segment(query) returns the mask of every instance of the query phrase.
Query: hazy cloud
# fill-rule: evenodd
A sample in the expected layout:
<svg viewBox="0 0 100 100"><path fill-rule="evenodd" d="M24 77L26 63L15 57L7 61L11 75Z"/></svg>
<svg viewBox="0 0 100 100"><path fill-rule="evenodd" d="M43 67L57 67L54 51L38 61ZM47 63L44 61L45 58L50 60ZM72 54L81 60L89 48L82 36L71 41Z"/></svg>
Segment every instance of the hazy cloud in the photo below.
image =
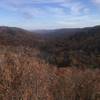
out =
<svg viewBox="0 0 100 100"><path fill-rule="evenodd" d="M98 5L100 5L100 0L92 0L92 2Z"/></svg>
<svg viewBox="0 0 100 100"><path fill-rule="evenodd" d="M85 12L89 12L88 11L87 7L86 9L84 5L79 2L74 2L74 0L29 0L31 1L27 0L1 0L2 4L0 6L1 8L13 11L19 13L20 13L26 16L30 16L28 17L30 18L34 16L38 16L42 15L42 16L46 14L50 15L50 14L52 15L53 14L57 16L57 15L61 15L62 16L67 14L68 13L73 14L77 14L77 15ZM45 5L45 3L53 3L56 5L53 7L50 5ZM62 8L65 7L65 9Z"/></svg>
<svg viewBox="0 0 100 100"><path fill-rule="evenodd" d="M70 2L72 3L61 4L61 6L66 8L67 10L69 8L71 14L73 15L76 14L74 15L79 15L83 13L84 13L84 14L89 12L89 8L88 8L83 4L80 2Z"/></svg>

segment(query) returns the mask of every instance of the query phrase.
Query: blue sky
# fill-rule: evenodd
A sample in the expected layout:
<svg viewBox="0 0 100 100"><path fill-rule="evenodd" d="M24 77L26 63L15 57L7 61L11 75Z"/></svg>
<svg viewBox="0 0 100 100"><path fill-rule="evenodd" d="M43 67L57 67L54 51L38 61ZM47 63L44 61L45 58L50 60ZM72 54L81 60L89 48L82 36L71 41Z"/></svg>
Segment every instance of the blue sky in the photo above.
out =
<svg viewBox="0 0 100 100"><path fill-rule="evenodd" d="M100 25L100 0L0 0L0 26L8 26L19 27L27 29L48 29L63 28L67 28L72 27L70 28L80 27L84 27L91 26Z"/></svg>

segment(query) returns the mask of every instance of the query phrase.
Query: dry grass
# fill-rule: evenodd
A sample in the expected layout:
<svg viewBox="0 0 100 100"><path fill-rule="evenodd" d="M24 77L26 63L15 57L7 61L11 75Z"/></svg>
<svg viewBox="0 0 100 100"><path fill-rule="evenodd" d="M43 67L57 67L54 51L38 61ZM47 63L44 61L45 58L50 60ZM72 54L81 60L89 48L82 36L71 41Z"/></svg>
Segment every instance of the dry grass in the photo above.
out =
<svg viewBox="0 0 100 100"><path fill-rule="evenodd" d="M73 68L59 68L59 69L55 66L46 64L45 62L37 58L39 51L35 49L22 47L2 46L0 46L0 100L100 100L100 70L98 69L93 69L95 70L89 69L84 69L84 70Z"/></svg>

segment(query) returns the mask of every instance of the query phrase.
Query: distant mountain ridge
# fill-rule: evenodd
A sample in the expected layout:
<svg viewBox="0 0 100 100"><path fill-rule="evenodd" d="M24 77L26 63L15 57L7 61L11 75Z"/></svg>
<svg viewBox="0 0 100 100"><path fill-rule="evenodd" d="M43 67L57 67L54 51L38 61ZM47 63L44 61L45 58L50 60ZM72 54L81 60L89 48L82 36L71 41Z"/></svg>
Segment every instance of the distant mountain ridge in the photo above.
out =
<svg viewBox="0 0 100 100"><path fill-rule="evenodd" d="M43 37L48 38L46 39L53 38L62 38L63 36L68 37L75 34L81 30L80 28L64 28L62 29L47 30L42 30L32 31L38 34Z"/></svg>
<svg viewBox="0 0 100 100"><path fill-rule="evenodd" d="M26 47L37 48L40 52L39 58L40 56L40 58L45 60L48 63L56 65L59 67L62 66L80 66L80 64L88 66L96 66L96 67L100 66L100 26L96 26L94 27L81 28L69 29L59 29L55 30L42 33L33 32L25 30L19 28L11 27L0 27L0 45L5 45L18 46L22 46ZM78 62L75 62L76 61Z"/></svg>
<svg viewBox="0 0 100 100"><path fill-rule="evenodd" d="M76 34L82 33L90 30L93 31L95 28L97 31L97 27L99 32L100 25L97 26L92 27L78 28L66 28L58 29L44 30L36 30L32 32L34 32L41 36L42 37L49 39L50 38L59 38L57 39L62 38L64 37L64 38L72 36Z"/></svg>
<svg viewBox="0 0 100 100"><path fill-rule="evenodd" d="M34 45L33 42L34 44L37 39L37 37L35 33L28 31L24 29L14 27L10 27L2 26L0 28L0 44L9 45L16 45L14 46L18 45L22 45L29 46L27 45L31 46Z"/></svg>
<svg viewBox="0 0 100 100"><path fill-rule="evenodd" d="M57 39L62 39L60 40L65 39L66 39L70 37L73 37L77 35L77 37L81 37L79 36L82 35L86 34L86 33L89 35L93 34L97 32L100 32L100 26L91 27L81 28L66 28L62 29L48 30L42 30L30 31L23 29L14 27L10 27L2 26L0 28L0 41L2 41L2 40L6 42L6 41L10 41L8 43L11 41L13 42L18 41L16 42L20 41L24 41L22 43L26 41L27 41L26 44L30 41L31 43L40 41L44 41L44 39L50 40L54 39L52 40ZM92 33L90 34L88 34L88 33Z"/></svg>

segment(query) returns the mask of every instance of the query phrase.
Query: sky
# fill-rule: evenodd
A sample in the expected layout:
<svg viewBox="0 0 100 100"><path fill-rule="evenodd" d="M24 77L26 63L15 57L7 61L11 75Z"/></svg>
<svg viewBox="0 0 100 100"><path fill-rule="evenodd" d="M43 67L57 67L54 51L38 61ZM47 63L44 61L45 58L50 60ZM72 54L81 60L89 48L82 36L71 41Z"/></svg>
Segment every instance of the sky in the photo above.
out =
<svg viewBox="0 0 100 100"><path fill-rule="evenodd" d="M26 29L33 29L31 30L38 29L48 29L65 28L88 27L98 25L100 25L100 0L0 0L0 26L4 26L19 27Z"/></svg>

